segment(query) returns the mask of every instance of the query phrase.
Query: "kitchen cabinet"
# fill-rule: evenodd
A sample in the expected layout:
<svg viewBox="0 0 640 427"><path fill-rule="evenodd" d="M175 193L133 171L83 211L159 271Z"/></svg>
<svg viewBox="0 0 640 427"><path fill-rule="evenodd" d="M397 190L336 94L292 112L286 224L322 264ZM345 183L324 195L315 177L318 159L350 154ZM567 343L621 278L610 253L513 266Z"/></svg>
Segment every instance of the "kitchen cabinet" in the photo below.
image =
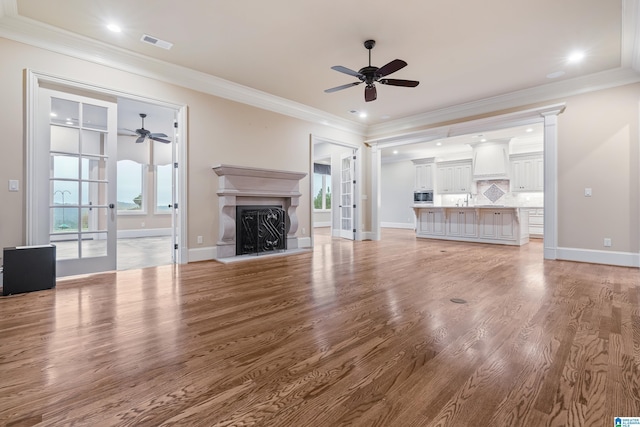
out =
<svg viewBox="0 0 640 427"><path fill-rule="evenodd" d="M449 210L449 214L447 222L447 234L451 236L473 237L477 237L478 233L477 228L477 215L475 209L455 209Z"/></svg>
<svg viewBox="0 0 640 427"><path fill-rule="evenodd" d="M514 192L532 192L544 190L544 162L542 153L529 153L510 156L511 162L511 190Z"/></svg>
<svg viewBox="0 0 640 427"><path fill-rule="evenodd" d="M529 208L529 232L530 236L535 237L543 237L544 231L544 209L540 208Z"/></svg>
<svg viewBox="0 0 640 427"><path fill-rule="evenodd" d="M417 233L421 235L440 236L445 235L445 217L443 209L433 208L435 209L418 209L418 220Z"/></svg>
<svg viewBox="0 0 640 427"><path fill-rule="evenodd" d="M483 209L480 213L480 222L479 237L485 239L491 239L512 240L516 237L514 224L515 222L515 214L512 209L506 210L499 210Z"/></svg>
<svg viewBox="0 0 640 427"><path fill-rule="evenodd" d="M434 166L433 162L428 164L415 164L415 179L414 190L434 190Z"/></svg>
<svg viewBox="0 0 640 427"><path fill-rule="evenodd" d="M437 179L436 186L438 194L447 194L466 193L471 192L472 180L472 173L471 160L467 160L463 161L439 162L437 166Z"/></svg>
<svg viewBox="0 0 640 427"><path fill-rule="evenodd" d="M529 242L529 224L528 219L529 209L514 207L503 207L499 208L479 206L475 207L426 207L417 204L413 206L417 217L416 238L449 240L510 245L522 245Z"/></svg>

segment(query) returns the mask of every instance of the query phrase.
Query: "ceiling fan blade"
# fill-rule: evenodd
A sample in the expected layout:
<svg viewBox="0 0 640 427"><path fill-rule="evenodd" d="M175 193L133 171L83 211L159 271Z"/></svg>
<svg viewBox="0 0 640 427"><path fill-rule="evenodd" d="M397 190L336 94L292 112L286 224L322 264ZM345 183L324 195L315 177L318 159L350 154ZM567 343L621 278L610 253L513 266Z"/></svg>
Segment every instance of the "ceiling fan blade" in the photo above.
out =
<svg viewBox="0 0 640 427"><path fill-rule="evenodd" d="M137 136L137 133L134 131L129 129L123 128L119 128L118 131L118 135L127 136Z"/></svg>
<svg viewBox="0 0 640 427"><path fill-rule="evenodd" d="M342 66L337 65L339 66L335 66L331 67L331 69L350 75L355 77L359 77L363 75L362 74L358 72L352 70Z"/></svg>
<svg viewBox="0 0 640 427"><path fill-rule="evenodd" d="M377 91L375 86L373 85L368 85L365 87L365 91L364 93L365 97L365 101L368 102L373 101L377 99Z"/></svg>
<svg viewBox="0 0 640 427"><path fill-rule="evenodd" d="M327 93L330 93L345 89L351 87L358 85L362 83L360 80L359 82L355 82L338 86L333 88L327 89L323 92Z"/></svg>
<svg viewBox="0 0 640 427"><path fill-rule="evenodd" d="M156 135L162 135L167 136L163 134L152 134L148 137L152 140L157 141L163 143L172 143L170 142L172 141L161 138L158 136L153 136Z"/></svg>
<svg viewBox="0 0 640 427"><path fill-rule="evenodd" d="M136 143L141 143L145 141L145 136L141 136L136 139Z"/></svg>
<svg viewBox="0 0 640 427"><path fill-rule="evenodd" d="M397 86L410 87L414 87L418 86L419 82L419 81L408 80L396 79L380 79L379 83L388 85Z"/></svg>
<svg viewBox="0 0 640 427"><path fill-rule="evenodd" d="M376 71L376 75L380 77L384 77L385 76L393 73L407 66L407 64L404 60L396 59L383 66Z"/></svg>
<svg viewBox="0 0 640 427"><path fill-rule="evenodd" d="M167 138L168 136L166 134L162 133L150 133L149 136L153 138L158 137L163 138Z"/></svg>

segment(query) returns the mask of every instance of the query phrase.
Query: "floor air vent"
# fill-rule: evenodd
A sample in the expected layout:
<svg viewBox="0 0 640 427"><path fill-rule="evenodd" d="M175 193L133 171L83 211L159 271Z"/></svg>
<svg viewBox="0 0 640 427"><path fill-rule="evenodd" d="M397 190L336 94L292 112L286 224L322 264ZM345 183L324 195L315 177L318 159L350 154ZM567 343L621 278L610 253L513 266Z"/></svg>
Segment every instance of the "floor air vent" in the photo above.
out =
<svg viewBox="0 0 640 427"><path fill-rule="evenodd" d="M143 34L142 38L141 36L141 41L161 48L168 50L173 46L173 44L169 42L162 40L159 39L146 34Z"/></svg>

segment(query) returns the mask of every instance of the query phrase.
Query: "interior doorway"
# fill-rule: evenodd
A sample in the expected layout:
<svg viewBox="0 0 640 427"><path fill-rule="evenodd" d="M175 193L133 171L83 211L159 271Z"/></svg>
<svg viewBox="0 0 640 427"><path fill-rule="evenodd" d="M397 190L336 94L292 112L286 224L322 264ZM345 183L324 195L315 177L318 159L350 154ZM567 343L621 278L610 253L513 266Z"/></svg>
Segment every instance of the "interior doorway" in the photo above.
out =
<svg viewBox="0 0 640 427"><path fill-rule="evenodd" d="M177 231L175 217L177 213L174 200L177 200L175 169L175 150L177 114L177 109L122 97L118 99L117 213L118 217L117 228L117 270L125 270L171 264L176 261L175 244Z"/></svg>
<svg viewBox="0 0 640 427"><path fill-rule="evenodd" d="M342 238L350 240L360 240L361 209L358 205L360 190L360 169L359 148L351 145L325 139L312 137L312 159L311 170L313 174L311 181L312 207L312 228L311 232L312 242L316 231L335 238Z"/></svg>
<svg viewBox="0 0 640 427"><path fill-rule="evenodd" d="M171 263L182 263L187 261L186 230L186 171L179 166L186 163L186 133L181 123L185 123L186 107L37 72L27 70L26 86L27 146L26 198L27 202L26 245L41 245L53 242L66 247L65 260L57 259L57 272L58 277ZM148 255L145 264L116 266L118 247L125 238L159 239L131 249L131 254ZM129 181L124 164L120 169L118 160L129 162L139 190L136 196L122 199L117 196L117 185ZM117 225L120 220L119 210L138 210L132 217L140 224L137 229ZM153 257L150 248L162 247L162 259ZM123 116L128 110L132 117L128 123ZM127 259L126 249L120 248ZM141 155L136 163L131 160Z"/></svg>

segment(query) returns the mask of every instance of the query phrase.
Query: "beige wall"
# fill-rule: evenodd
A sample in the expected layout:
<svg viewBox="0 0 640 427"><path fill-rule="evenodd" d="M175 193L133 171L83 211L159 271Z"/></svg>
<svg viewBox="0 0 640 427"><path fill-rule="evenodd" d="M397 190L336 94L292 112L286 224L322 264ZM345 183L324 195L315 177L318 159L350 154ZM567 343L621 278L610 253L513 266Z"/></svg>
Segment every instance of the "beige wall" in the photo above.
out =
<svg viewBox="0 0 640 427"><path fill-rule="evenodd" d="M0 161L0 192L4 206L0 211L0 247L25 244L24 133L24 72L26 68L61 76L66 78L177 104L188 106L188 247L196 247L196 236L201 235L205 238L202 247L215 246L217 238L217 178L211 167L220 163L309 172L310 160L310 134L357 144L362 144L362 137L349 133L270 112L107 67L79 60L0 38L0 91L2 98L0 105L0 125L4 132L1 144L2 154ZM300 225L298 236L303 226L308 236L310 225L309 179L305 178L300 185L302 196L298 213ZM20 193L8 193L8 179L19 179L21 184Z"/></svg>
<svg viewBox="0 0 640 427"><path fill-rule="evenodd" d="M565 112L559 116L558 139L558 247L609 250L603 247L603 239L607 237L612 239L611 251L638 252L640 233L638 226L640 220L639 155L639 120L640 83L568 98ZM584 188L592 188L593 197L584 197Z"/></svg>
<svg viewBox="0 0 640 427"><path fill-rule="evenodd" d="M68 57L0 38L0 55L2 62L0 69L0 125L4 131L0 164L0 191L4 208L0 210L0 243L2 247L25 243L24 108L24 69L28 68L118 90L188 106L188 210L188 239L190 247L195 247L196 235L204 236L203 246L214 246L217 238L217 180L210 166L222 163L309 172L310 158L309 134L352 143L361 143L362 137L146 78ZM639 145L639 115L640 83L547 102L566 102L566 111L559 116L558 242L560 247L637 253L640 248ZM363 203L365 230L370 230L370 151L365 148L363 163L366 184L362 193L369 198ZM301 183L302 198L299 210L300 228L310 229L309 179L305 178ZM20 192L10 193L7 186L8 179L20 179ZM609 249L603 248L603 237L612 238L613 246ZM584 187L593 188L593 198L584 198Z"/></svg>

